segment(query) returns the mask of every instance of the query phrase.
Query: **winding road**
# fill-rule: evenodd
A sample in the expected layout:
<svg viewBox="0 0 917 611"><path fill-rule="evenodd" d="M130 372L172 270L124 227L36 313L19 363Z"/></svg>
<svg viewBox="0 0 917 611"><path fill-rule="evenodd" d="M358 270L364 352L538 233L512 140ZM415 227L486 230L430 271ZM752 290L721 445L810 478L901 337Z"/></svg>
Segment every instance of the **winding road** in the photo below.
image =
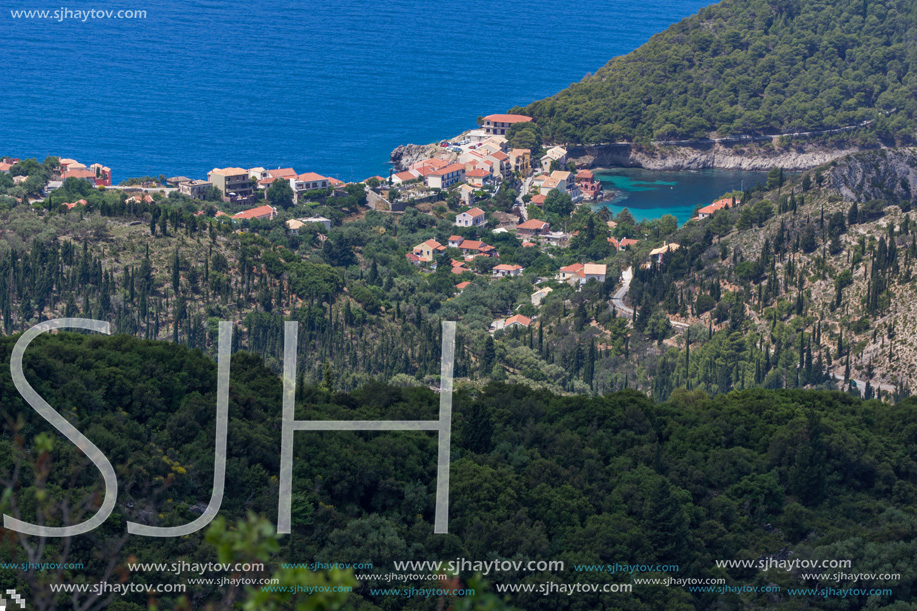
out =
<svg viewBox="0 0 917 611"><path fill-rule="evenodd" d="M611 299L612 306L618 311L629 317L633 317L634 309L626 305L624 301L628 293L633 276L632 266L622 272L622 285L614 294ZM890 393L894 393L896 389L894 385L884 383L880 383L869 381L875 392L882 391ZM862 397L865 392L866 381L853 378L851 378L856 385L857 389ZM689 325L685 323L673 320L669 318L670 323L675 329L682 330L686 329ZM844 375L832 372L833 379L834 378L842 383L844 382ZM843 384L840 385L842 389Z"/></svg>

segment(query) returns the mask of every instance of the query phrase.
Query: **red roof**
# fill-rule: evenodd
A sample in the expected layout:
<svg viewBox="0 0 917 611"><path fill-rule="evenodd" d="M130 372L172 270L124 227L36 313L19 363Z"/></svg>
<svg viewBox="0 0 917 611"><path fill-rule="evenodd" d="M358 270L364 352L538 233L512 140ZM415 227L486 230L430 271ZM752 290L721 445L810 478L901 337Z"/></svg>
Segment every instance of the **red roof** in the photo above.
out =
<svg viewBox="0 0 917 611"><path fill-rule="evenodd" d="M10 170L13 164L7 163L0 163L0 171L6 172Z"/></svg>
<svg viewBox="0 0 917 611"><path fill-rule="evenodd" d="M507 154L501 151L497 151L491 155L490 156L497 160L504 161L508 160L509 158Z"/></svg>
<svg viewBox="0 0 917 611"><path fill-rule="evenodd" d="M267 177L269 178L262 179L258 181L258 184L270 185L277 180L283 177Z"/></svg>
<svg viewBox="0 0 917 611"><path fill-rule="evenodd" d="M724 198L716 201L711 204L701 208L698 210L698 214L712 214L717 211L726 208L732 208L732 199L728 199Z"/></svg>
<svg viewBox="0 0 917 611"><path fill-rule="evenodd" d="M460 247L463 250L477 250L481 248L484 244L484 242L480 241L469 240L465 240L461 242Z"/></svg>
<svg viewBox="0 0 917 611"><path fill-rule="evenodd" d="M468 280L463 282L459 283L455 286L458 290L462 290L471 284Z"/></svg>
<svg viewBox="0 0 917 611"><path fill-rule="evenodd" d="M477 168L470 171L466 172L466 177L475 178L484 178L490 175L490 172L479 168Z"/></svg>
<svg viewBox="0 0 917 611"><path fill-rule="evenodd" d="M544 230L549 227L549 223L541 220L535 219L531 219L527 221L518 225L517 224L517 229L532 230Z"/></svg>
<svg viewBox="0 0 917 611"><path fill-rule="evenodd" d="M449 242L454 242L452 241L458 242L462 242L464 238L461 236L456 235L452 235L446 240Z"/></svg>
<svg viewBox="0 0 917 611"><path fill-rule="evenodd" d="M523 247L534 247L535 245L534 243L526 241L525 241L520 245Z"/></svg>
<svg viewBox="0 0 917 611"><path fill-rule="evenodd" d="M400 180L405 181L410 181L415 180L419 177L413 173L409 171L404 171L406 172L401 172L394 175Z"/></svg>
<svg viewBox="0 0 917 611"><path fill-rule="evenodd" d="M520 324L523 326L528 327L531 323L531 319L525 316L517 314L505 320L504 326L509 326L513 324Z"/></svg>
<svg viewBox="0 0 917 611"><path fill-rule="evenodd" d="M559 272L570 273L578 273L584 268L583 264L579 263L576 263L560 268Z"/></svg>
<svg viewBox="0 0 917 611"><path fill-rule="evenodd" d="M474 217L476 217L481 216L485 214L484 211L479 208L476 207L471 209L466 212L469 216Z"/></svg>
<svg viewBox="0 0 917 611"><path fill-rule="evenodd" d="M620 246L623 247L634 245L636 245L639 241L639 240L627 238L625 238L620 241Z"/></svg>
<svg viewBox="0 0 917 611"><path fill-rule="evenodd" d="M530 201L534 204L539 205L543 205L544 202L547 196L540 194L533 196Z"/></svg>
<svg viewBox="0 0 917 611"><path fill-rule="evenodd" d="M338 179L337 178L329 177L328 180L331 185L336 186L342 186L346 184L345 182Z"/></svg>
<svg viewBox="0 0 917 611"><path fill-rule="evenodd" d="M592 171L585 169L578 171L576 175L576 180L587 180L591 181L594 179L594 175Z"/></svg>
<svg viewBox="0 0 917 611"><path fill-rule="evenodd" d="M434 171L432 174L440 176L460 171L464 171L464 165L456 163L455 164L451 164Z"/></svg>
<svg viewBox="0 0 917 611"><path fill-rule="evenodd" d="M494 270L505 271L516 271L524 269L522 266L515 264L512 265L508 264L499 264L493 268Z"/></svg>
<svg viewBox="0 0 917 611"><path fill-rule="evenodd" d="M88 170L80 169L76 169L65 172L62 176L62 179L71 178L69 177L80 178L95 178L96 176L94 172Z"/></svg>
<svg viewBox="0 0 917 611"><path fill-rule="evenodd" d="M327 180L327 178L323 176L313 172L308 172L297 176L296 177L297 180L308 181L318 181Z"/></svg>
<svg viewBox="0 0 917 611"><path fill-rule="evenodd" d="M268 170L269 176L275 178L289 178L297 175L297 172L292 168L276 168L278 169Z"/></svg>
<svg viewBox="0 0 917 611"><path fill-rule="evenodd" d="M264 205L240 212L232 216L232 218L240 220L245 220L258 218L266 216L272 217L277 211L272 207L268 205Z"/></svg>
<svg viewBox="0 0 917 611"><path fill-rule="evenodd" d="M505 123L509 123L528 122L532 121L532 118L527 116L515 114L493 114L483 117L485 121Z"/></svg>

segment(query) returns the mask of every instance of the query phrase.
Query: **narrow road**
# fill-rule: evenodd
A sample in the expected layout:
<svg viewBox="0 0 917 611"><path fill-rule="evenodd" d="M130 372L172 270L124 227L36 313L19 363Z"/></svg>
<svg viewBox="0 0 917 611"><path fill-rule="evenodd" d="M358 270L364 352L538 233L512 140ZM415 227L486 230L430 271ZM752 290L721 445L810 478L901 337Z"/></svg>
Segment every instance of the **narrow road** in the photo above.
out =
<svg viewBox="0 0 917 611"><path fill-rule="evenodd" d="M633 317L634 309L624 304L624 300L628 293L633 275L632 266L622 272L622 285L615 293L611 299L611 303L615 309L629 317ZM677 321L670 318L669 321L674 328L681 330L687 329L689 325L683 322Z"/></svg>

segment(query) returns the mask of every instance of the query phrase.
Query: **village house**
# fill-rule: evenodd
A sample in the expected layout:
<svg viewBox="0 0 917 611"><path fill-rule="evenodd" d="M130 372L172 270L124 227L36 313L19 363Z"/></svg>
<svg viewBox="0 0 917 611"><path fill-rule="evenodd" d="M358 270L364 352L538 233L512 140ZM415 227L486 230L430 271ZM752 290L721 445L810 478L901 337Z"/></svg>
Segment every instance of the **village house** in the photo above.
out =
<svg viewBox="0 0 917 611"><path fill-rule="evenodd" d="M486 219L484 211L479 208L473 208L469 210L456 215L455 225L464 227L479 226L485 223Z"/></svg>
<svg viewBox="0 0 917 611"><path fill-rule="evenodd" d="M531 324L531 318L518 314L508 318L496 320L490 325L493 330L507 329L515 326L518 327L528 328Z"/></svg>
<svg viewBox="0 0 917 611"><path fill-rule="evenodd" d="M474 187L481 188L490 183L492 177L490 172L479 168L476 168L465 173L465 177L468 184Z"/></svg>
<svg viewBox="0 0 917 611"><path fill-rule="evenodd" d="M456 284L456 289L460 290L461 291L468 287L471 283L469 281L466 281Z"/></svg>
<svg viewBox="0 0 917 611"><path fill-rule="evenodd" d="M448 247L453 248L459 248L460 245L464 240L463 236L453 235L447 239L447 243Z"/></svg>
<svg viewBox="0 0 917 611"><path fill-rule="evenodd" d="M680 245L676 243L664 243L664 245L658 248L651 250L649 254L650 258L655 259L657 263L662 263L665 254L672 252L679 249Z"/></svg>
<svg viewBox="0 0 917 611"><path fill-rule="evenodd" d="M446 189L452 185L465 180L465 169L462 164L454 163L436 170L425 177L427 186L431 188L442 189Z"/></svg>
<svg viewBox="0 0 917 611"><path fill-rule="evenodd" d="M556 277L558 281L568 282L572 279L576 279L580 278L584 267L582 263L576 263L560 268Z"/></svg>
<svg viewBox="0 0 917 611"><path fill-rule="evenodd" d="M497 250L492 246L487 244L482 241L472 240L462 240L458 247L467 259L472 259L478 256L494 257L498 255Z"/></svg>
<svg viewBox="0 0 917 611"><path fill-rule="evenodd" d="M408 170L406 171L397 173L392 176L392 185L398 185L418 181L422 176L420 172L416 170Z"/></svg>
<svg viewBox="0 0 917 611"><path fill-rule="evenodd" d="M712 215L717 211L730 208L736 203L734 198L723 198L712 203L697 210L697 217L700 221Z"/></svg>
<svg viewBox="0 0 917 611"><path fill-rule="evenodd" d="M628 238L624 238L620 240L620 241L613 237L608 239L608 240L612 247L618 251L622 251L629 250L631 246L636 245L639 241L635 239Z"/></svg>
<svg viewBox="0 0 917 611"><path fill-rule="evenodd" d="M208 173L208 181L221 192L224 200L228 201L232 199L243 199L253 195L253 189L251 179L247 170L236 167L230 167L226 168L215 168Z"/></svg>
<svg viewBox="0 0 917 611"><path fill-rule="evenodd" d="M541 235L547 232L549 228L549 223L538 219L531 219L516 226L517 234L519 235L528 237Z"/></svg>
<svg viewBox="0 0 917 611"><path fill-rule="evenodd" d="M429 239L424 242L416 246L412 249L414 254L418 256L421 261L429 263L434 261L437 255L445 250L445 247L440 244L434 239Z"/></svg>
<svg viewBox="0 0 917 611"><path fill-rule="evenodd" d="M601 283L604 283L606 278L607 266L603 264L586 263L583 267L581 280L581 284L584 284L590 280L594 279Z"/></svg>
<svg viewBox="0 0 917 611"><path fill-rule="evenodd" d="M531 295L531 302L533 306L538 307L547 295L554 291L552 288L547 286L541 288L537 291Z"/></svg>
<svg viewBox="0 0 917 611"><path fill-rule="evenodd" d="M473 207L475 202L474 188L466 184L462 184L464 185L460 185L458 190L460 199L462 205L470 207Z"/></svg>
<svg viewBox="0 0 917 611"><path fill-rule="evenodd" d="M574 203L582 202L582 194L577 184L575 174L569 171L563 170L552 171L550 178L557 181L557 188L568 193L571 197Z"/></svg>
<svg viewBox="0 0 917 611"><path fill-rule="evenodd" d="M179 184L178 189L179 193L188 197L195 199L203 199L206 192L211 186L210 182L203 180L189 180Z"/></svg>
<svg viewBox="0 0 917 611"><path fill-rule="evenodd" d="M234 214L231 218L236 221L247 220L273 220L277 215L277 211L275 207L268 205L263 205L258 207L247 210Z"/></svg>
<svg viewBox="0 0 917 611"><path fill-rule="evenodd" d="M552 166L555 162L562 167L566 164L567 158L567 150L560 146L556 146L546 151L546 153L541 158L541 166L544 173L550 173Z"/></svg>
<svg viewBox="0 0 917 611"><path fill-rule="evenodd" d="M308 172L303 174L298 175L288 178L295 195L294 201L298 202L301 195L310 191L326 189L330 186L328 178L313 172Z"/></svg>
<svg viewBox="0 0 917 611"><path fill-rule="evenodd" d="M514 114L492 114L483 118L482 128L487 135L496 135L505 136L511 126L517 123L531 122L532 118L527 116Z"/></svg>
<svg viewBox="0 0 917 611"><path fill-rule="evenodd" d="M512 149L508 154L508 158L511 171L518 172L521 176L525 177L529 175L531 171L531 153L530 149L521 149Z"/></svg>
<svg viewBox="0 0 917 611"><path fill-rule="evenodd" d="M524 270L523 266L506 264L499 264L493 268L492 272L494 277L500 277L517 276L521 275Z"/></svg>
<svg viewBox="0 0 917 611"><path fill-rule="evenodd" d="M62 181L71 178L79 179L94 185L95 185L96 176L95 173L90 171L84 168L76 168L68 170L61 175Z"/></svg>
<svg viewBox="0 0 917 611"><path fill-rule="evenodd" d="M319 224L323 226L327 230L331 229L332 222L331 220L321 216L314 216L310 217L302 218L301 220L304 224L313 223Z"/></svg>
<svg viewBox="0 0 917 611"><path fill-rule="evenodd" d="M588 201L593 201L600 198L602 193L602 182L595 180L594 173L590 170L583 169L578 171L576 175L576 182L578 187L582 194L584 199Z"/></svg>

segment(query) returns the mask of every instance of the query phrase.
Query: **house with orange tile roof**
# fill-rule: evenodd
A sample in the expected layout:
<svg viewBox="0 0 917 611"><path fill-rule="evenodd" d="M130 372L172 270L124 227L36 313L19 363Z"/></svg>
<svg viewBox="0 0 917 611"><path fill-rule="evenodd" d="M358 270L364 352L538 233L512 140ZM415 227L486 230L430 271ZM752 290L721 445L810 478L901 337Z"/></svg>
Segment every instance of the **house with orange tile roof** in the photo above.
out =
<svg viewBox="0 0 917 611"><path fill-rule="evenodd" d="M87 169L76 168L68 170L61 175L61 179L65 180L68 178L76 178L94 184L96 177L95 173Z"/></svg>
<svg viewBox="0 0 917 611"><path fill-rule="evenodd" d="M397 173L392 176L392 184L397 185L413 182L419 180L422 176L420 172L416 170L409 170Z"/></svg>
<svg viewBox="0 0 917 611"><path fill-rule="evenodd" d="M458 247L467 258L473 258L477 256L497 256L497 250L492 246L487 244L482 241L472 240L463 240Z"/></svg>
<svg viewBox="0 0 917 611"><path fill-rule="evenodd" d="M486 221L486 217L484 211L476 207L456 215L455 225L465 227L478 226L483 225Z"/></svg>
<svg viewBox="0 0 917 611"><path fill-rule="evenodd" d="M479 168L475 168L465 173L465 177L468 184L475 187L482 188L491 182L492 175L491 172Z"/></svg>
<svg viewBox="0 0 917 611"><path fill-rule="evenodd" d="M447 243L448 247L458 248L464 240L463 236L456 235L452 235L447 239Z"/></svg>
<svg viewBox="0 0 917 611"><path fill-rule="evenodd" d="M0 172L6 173L10 173L9 172L14 164L5 162L0 162Z"/></svg>
<svg viewBox="0 0 917 611"><path fill-rule="evenodd" d="M575 263L561 268L560 269L557 276L557 280L566 282L575 278L580 278L584 266L580 263Z"/></svg>
<svg viewBox="0 0 917 611"><path fill-rule="evenodd" d="M513 265L507 264L499 264L493 268L492 272L494 277L500 277L517 276L521 275L524 270L524 267L514 264Z"/></svg>
<svg viewBox="0 0 917 611"><path fill-rule="evenodd" d="M731 208L736 203L734 198L723 198L697 210L697 218L701 220L706 218L712 215L719 210Z"/></svg>
<svg viewBox="0 0 917 611"><path fill-rule="evenodd" d="M538 236L548 231L550 226L548 222L536 219L530 219L516 226L517 234L521 236Z"/></svg>
<svg viewBox="0 0 917 611"><path fill-rule="evenodd" d="M231 218L238 221L247 220L273 220L277 215L277 211L275 207L268 205L263 205L258 207L250 209L234 214Z"/></svg>
<svg viewBox="0 0 917 611"><path fill-rule="evenodd" d="M434 171L425 177L425 182L430 188L441 189L446 189L454 184L465 180L465 168L462 164L454 163L441 168Z"/></svg>
<svg viewBox="0 0 917 611"><path fill-rule="evenodd" d="M419 257L421 261L429 263L434 261L437 255L446 249L446 247L441 245L434 239L429 239L418 245L411 250Z"/></svg>
<svg viewBox="0 0 917 611"><path fill-rule="evenodd" d="M527 328L531 325L531 319L523 315L517 314L506 319L505 321L504 328L508 328L514 326L519 326Z"/></svg>
<svg viewBox="0 0 917 611"><path fill-rule="evenodd" d="M456 289L460 290L461 291L468 287L471 283L469 281L466 281L456 284Z"/></svg>
<svg viewBox="0 0 917 611"><path fill-rule="evenodd" d="M504 136L512 125L519 123L531 122L532 118L527 116L515 114L494 114L483 117L483 122L481 126L487 135L497 135Z"/></svg>

